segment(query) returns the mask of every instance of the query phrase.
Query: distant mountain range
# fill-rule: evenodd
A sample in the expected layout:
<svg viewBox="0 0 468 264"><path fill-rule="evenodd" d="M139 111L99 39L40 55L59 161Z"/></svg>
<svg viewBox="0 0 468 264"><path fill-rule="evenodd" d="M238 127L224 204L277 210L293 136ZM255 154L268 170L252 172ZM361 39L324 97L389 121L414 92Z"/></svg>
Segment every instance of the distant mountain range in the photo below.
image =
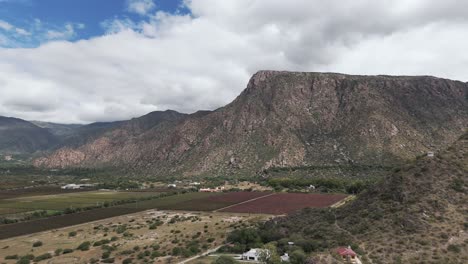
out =
<svg viewBox="0 0 468 264"><path fill-rule="evenodd" d="M231 103L214 111L202 111L192 114L182 114L174 111L156 112L127 121L108 123L98 123L74 128L74 132L65 136L55 150L35 160L35 165L49 168L58 167L113 167L155 176L182 176L251 175L269 168L331 164L393 164L401 162L426 152L443 148L460 136L468 126L468 84L462 82L425 76L358 76L330 73L315 73L260 71L251 78L246 89Z"/></svg>
<svg viewBox="0 0 468 264"><path fill-rule="evenodd" d="M55 145L58 144L58 138L48 130L37 126L30 122L15 118L0 116L0 154L15 154L32 153L39 151L46 150Z"/></svg>

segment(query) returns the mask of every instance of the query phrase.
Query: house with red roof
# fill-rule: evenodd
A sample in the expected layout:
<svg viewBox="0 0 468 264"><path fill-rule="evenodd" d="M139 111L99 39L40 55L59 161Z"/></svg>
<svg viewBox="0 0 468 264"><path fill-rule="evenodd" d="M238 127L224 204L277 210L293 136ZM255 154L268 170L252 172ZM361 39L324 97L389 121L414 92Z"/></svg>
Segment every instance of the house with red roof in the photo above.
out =
<svg viewBox="0 0 468 264"><path fill-rule="evenodd" d="M337 249L337 253L343 258L343 260L348 262L349 263L357 263L357 254L352 250L350 246L346 247L342 247Z"/></svg>

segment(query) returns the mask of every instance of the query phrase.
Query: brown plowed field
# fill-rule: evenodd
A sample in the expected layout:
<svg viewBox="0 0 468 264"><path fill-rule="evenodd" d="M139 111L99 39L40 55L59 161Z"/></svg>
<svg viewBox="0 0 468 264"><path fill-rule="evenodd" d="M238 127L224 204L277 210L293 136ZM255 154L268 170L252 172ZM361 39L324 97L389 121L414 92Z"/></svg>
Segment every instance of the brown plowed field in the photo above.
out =
<svg viewBox="0 0 468 264"><path fill-rule="evenodd" d="M244 213L250 213L273 214L279 215L288 213L309 207L316 208L320 208L327 207L345 198L347 195L337 194L310 194L288 193L282 193L269 196L252 201L227 208L221 211L225 212Z"/></svg>

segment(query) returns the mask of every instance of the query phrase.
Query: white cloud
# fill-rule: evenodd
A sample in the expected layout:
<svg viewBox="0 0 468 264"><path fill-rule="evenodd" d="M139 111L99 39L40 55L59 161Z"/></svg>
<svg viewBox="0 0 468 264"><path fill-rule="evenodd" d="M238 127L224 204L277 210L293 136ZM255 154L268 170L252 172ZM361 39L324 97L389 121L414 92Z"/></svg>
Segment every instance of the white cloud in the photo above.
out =
<svg viewBox="0 0 468 264"><path fill-rule="evenodd" d="M16 28L15 30L17 34L27 36L31 35L31 33L26 30L22 28Z"/></svg>
<svg viewBox="0 0 468 264"><path fill-rule="evenodd" d="M2 29L6 31L8 31L14 28L13 25L12 25L9 23L5 21L1 20L0 21L0 29Z"/></svg>
<svg viewBox="0 0 468 264"><path fill-rule="evenodd" d="M119 18L102 24L109 30L107 35L77 42L51 42L34 49L0 49L0 115L61 122L85 122L124 119L144 114L150 111L171 109L190 113L200 109L213 109L229 102L239 94L252 74L261 69L309 71L329 71L362 74L428 74L467 81L468 54L464 51L468 45L468 3L452 0L442 2L426 0L359 0L353 1L285 0L191 0L186 3L192 15L175 15L159 12L140 21Z"/></svg>
<svg viewBox="0 0 468 264"><path fill-rule="evenodd" d="M155 8L155 3L152 1L154 0L127 0L127 10L130 12L135 13L141 15L146 15L147 13Z"/></svg>
<svg viewBox="0 0 468 264"><path fill-rule="evenodd" d="M73 24L69 23L67 23L62 30L50 30L46 31L45 35L47 39L52 40L65 40L70 39L76 35L75 30Z"/></svg>

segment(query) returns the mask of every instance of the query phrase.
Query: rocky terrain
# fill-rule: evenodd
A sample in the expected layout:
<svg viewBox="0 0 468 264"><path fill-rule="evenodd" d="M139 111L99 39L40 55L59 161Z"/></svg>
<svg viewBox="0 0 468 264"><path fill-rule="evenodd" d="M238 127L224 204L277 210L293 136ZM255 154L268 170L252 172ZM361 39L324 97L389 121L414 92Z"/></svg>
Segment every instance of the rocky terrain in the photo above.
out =
<svg viewBox="0 0 468 264"><path fill-rule="evenodd" d="M47 130L37 126L30 122L20 119L0 116L0 154L15 154L32 153L44 150L58 143L58 138Z"/></svg>
<svg viewBox="0 0 468 264"><path fill-rule="evenodd" d="M448 149L438 153L433 157L421 157L410 163L396 169L382 181L362 194L354 201L334 210L315 210L307 209L299 213L270 221L260 229L265 242L278 241L280 250L288 249L284 241L296 241L299 245L306 240L308 242L302 246L303 250L319 253L320 257L312 258L310 263L340 263L329 261L329 255L336 256L335 247L351 245L364 263L468 263L468 219L466 213L468 209L467 201L468 187L468 132Z"/></svg>
<svg viewBox="0 0 468 264"><path fill-rule="evenodd" d="M260 71L253 76L244 91L231 103L214 111L205 111L187 115L170 111L153 113L148 116L120 123L77 144L65 144L59 149L35 161L35 166L50 167L113 167L156 176L181 175L186 176L251 175L271 167L282 167L330 164L374 164L385 165L399 163L426 152L443 148L458 138L468 126L468 84L461 82L425 76L412 77L380 76L358 76L330 73L311 73Z"/></svg>

